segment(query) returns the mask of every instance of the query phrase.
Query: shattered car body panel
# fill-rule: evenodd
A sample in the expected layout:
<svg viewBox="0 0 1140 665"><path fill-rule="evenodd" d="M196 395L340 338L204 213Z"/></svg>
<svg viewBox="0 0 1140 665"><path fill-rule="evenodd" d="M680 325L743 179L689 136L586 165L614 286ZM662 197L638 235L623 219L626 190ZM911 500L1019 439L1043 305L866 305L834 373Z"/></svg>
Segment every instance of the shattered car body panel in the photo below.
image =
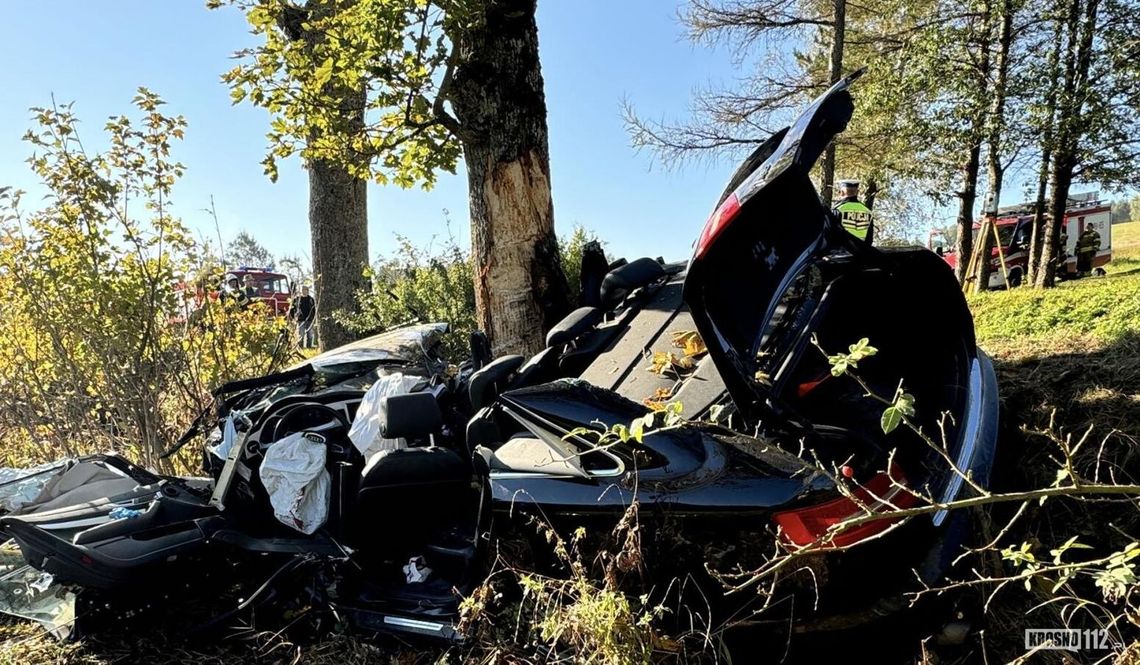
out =
<svg viewBox="0 0 1140 665"><path fill-rule="evenodd" d="M75 587L111 589L136 583L169 564L249 557L272 564L257 581L260 591L288 584L311 605L327 607L359 629L457 639L458 600L486 576L495 537L528 517L539 516L557 525L615 523L636 499L647 535L683 534L687 543L647 559L652 575L687 574L719 542L724 552L775 546L798 547L826 538L835 514L858 509L830 476L797 454L809 449L823 464L845 465L853 481L875 488L901 482L949 502L967 489L928 446L903 428L886 436L860 385L831 374L826 355L867 336L881 351L859 364L859 375L878 392L891 395L901 381L916 398L916 423L932 429L945 411L950 456L979 483L988 479L997 435L997 395L992 363L976 346L970 314L947 266L935 254L919 249L880 250L856 243L823 206L807 172L852 114L848 78L817 99L789 129L778 132L745 161L704 229L688 264L664 264L645 258L613 269L601 281L597 307L578 309L550 332L547 348L529 359L509 357L452 368L434 353L443 324L407 327L324 353L285 371L219 387L215 406L181 442L205 433L205 481L160 477L113 457L99 459L138 481L132 491L53 511L1 517L0 529L19 543L29 564ZM820 559L839 591L817 613L849 611L888 592L897 578L937 579L962 540L966 515L942 511L884 534L891 521L854 536L887 535ZM326 466L332 484L328 521L310 536L277 522L257 469L266 449L298 432L311 432L327 445ZM348 437L367 389L392 372L420 378L407 393L385 396L375 416L381 437L402 442L364 457ZM582 432L634 421L671 400L681 403L686 424L647 431L641 440L602 446ZM672 364L676 335L696 330L708 351ZM118 507L139 511L137 516L70 530L66 520L106 518ZM255 592L232 613L264 600Z"/></svg>
<svg viewBox="0 0 1140 665"><path fill-rule="evenodd" d="M75 621L76 595L68 586L56 583L52 575L25 563L17 546L10 541L0 545L0 612L23 619L37 622L50 634L59 639L67 639L72 633Z"/></svg>

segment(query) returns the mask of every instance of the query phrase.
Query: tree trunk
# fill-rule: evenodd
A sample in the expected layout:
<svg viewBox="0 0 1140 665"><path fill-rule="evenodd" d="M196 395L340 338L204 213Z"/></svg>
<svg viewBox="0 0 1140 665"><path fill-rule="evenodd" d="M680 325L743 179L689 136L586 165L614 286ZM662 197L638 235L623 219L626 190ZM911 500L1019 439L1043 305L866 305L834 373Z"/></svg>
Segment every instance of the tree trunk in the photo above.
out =
<svg viewBox="0 0 1140 665"><path fill-rule="evenodd" d="M955 267L955 275L959 282L964 284L967 276L966 272L973 252L973 211L976 199L976 192L977 180L980 164L981 144L979 140L971 146L966 162L962 168L962 187L958 194L960 204L956 222L957 234L954 251L957 259Z"/></svg>
<svg viewBox="0 0 1140 665"><path fill-rule="evenodd" d="M955 243L956 263L955 274L959 282L964 285L977 275L967 274L975 242L973 229L974 211L977 195L977 181L980 168L981 147L985 136L986 108L982 106L989 85L991 20L992 14L992 0L986 0L981 18L982 28L978 48L978 95L971 103L972 116L967 136L968 152L961 168L962 178L962 188L958 194L960 204L956 222L957 232Z"/></svg>
<svg viewBox="0 0 1140 665"><path fill-rule="evenodd" d="M1053 151L1053 136L1056 112L1060 57L1064 44L1064 23L1058 18L1055 22L1052 48L1047 58L1046 73L1049 79L1045 102L1045 112L1047 116L1041 129L1041 141L1042 157L1039 168L1037 193L1034 208L1034 219L1032 227L1026 279L1029 284L1036 284L1041 266L1042 249L1044 234L1044 222L1046 218L1046 196L1050 173L1050 167Z"/></svg>
<svg viewBox="0 0 1140 665"><path fill-rule="evenodd" d="M338 312L355 310L356 294L368 284L363 272L368 262L367 229L366 182L349 174L342 165L314 159L308 164L310 189L309 210L316 309L316 328L321 350L330 349L353 341L356 337L335 318Z"/></svg>
<svg viewBox="0 0 1140 665"><path fill-rule="evenodd" d="M1069 187L1071 183L1072 169L1071 162L1061 150L1054 157L1050 182L1050 191L1049 212L1044 229L1041 255L1042 259L1035 285L1040 288L1052 287L1056 274L1056 260L1060 247L1060 229L1065 217Z"/></svg>
<svg viewBox="0 0 1140 665"><path fill-rule="evenodd" d="M1044 230L1047 187L1050 171L1051 150L1047 147L1047 140L1043 139L1042 144L1043 148L1041 164L1039 168L1037 193L1034 203L1034 219L1032 224L1027 267L1026 282L1030 284L1036 284L1041 264L1042 249Z"/></svg>
<svg viewBox="0 0 1140 665"><path fill-rule="evenodd" d="M481 20L457 39L458 51L449 98L457 120L469 182L472 250L474 258L477 317L481 328L491 337L493 352L531 354L543 349L545 332L566 314L570 305L567 282L563 274L554 227L549 160L547 116L539 58L535 0L493 0L486 3Z"/></svg>
<svg viewBox="0 0 1140 665"><path fill-rule="evenodd" d="M833 30L829 66L829 83L833 84L839 81L842 76L846 21L846 0L833 0ZM828 201L834 199L834 185L836 161L836 149L833 141L826 149L821 167L821 190L824 196Z"/></svg>
<svg viewBox="0 0 1140 665"><path fill-rule="evenodd" d="M1079 141L1085 130L1082 117L1089 70L1091 66L1093 41L1100 0L1088 0L1084 7L1084 17L1078 30L1080 0L1072 0L1068 17L1069 41L1063 86L1058 107L1056 148L1053 160L1053 172L1051 178L1049 214L1045 230L1042 251L1042 264L1035 285L1041 288L1052 287L1055 280L1061 228L1067 208L1069 189L1077 163L1077 150Z"/></svg>
<svg viewBox="0 0 1140 665"><path fill-rule="evenodd" d="M356 306L356 294L368 284L363 272L368 263L366 182L350 174L345 164L353 159L367 159L362 155L354 154L323 158L310 158L306 165L309 175L309 217L312 252L313 288L316 307L314 323L320 349L325 350L351 342L357 337L337 320L340 313L352 313ZM364 128L367 92L363 89L326 85L323 91L337 104L338 114L335 125L322 130L331 134L360 134ZM280 18L282 28L290 39L301 42L306 49L327 36L317 31L310 31L305 22L337 9L333 0L311 0L303 6L292 6ZM315 132L310 138L315 142L322 134Z"/></svg>
<svg viewBox="0 0 1140 665"><path fill-rule="evenodd" d="M985 210L989 223L983 224L981 241L983 245L975 286L976 291L987 291L991 273L991 257L994 244L993 224L996 218L996 211L1000 201L1004 174L1004 169L1001 163L1001 143L1004 132L1004 115L1009 55L1012 38L1012 9L1010 0L1001 0L998 7L1000 24L997 45L993 85L990 90L991 104L989 111L989 129L987 143L987 173L990 191Z"/></svg>

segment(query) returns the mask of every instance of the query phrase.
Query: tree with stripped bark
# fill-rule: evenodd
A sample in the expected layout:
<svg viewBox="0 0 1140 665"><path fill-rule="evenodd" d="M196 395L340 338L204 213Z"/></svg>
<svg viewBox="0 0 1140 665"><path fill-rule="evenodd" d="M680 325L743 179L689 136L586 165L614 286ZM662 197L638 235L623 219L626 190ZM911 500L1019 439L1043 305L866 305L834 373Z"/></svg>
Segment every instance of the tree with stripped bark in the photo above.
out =
<svg viewBox="0 0 1140 665"><path fill-rule="evenodd" d="M313 0L297 5L291 0L229 0L245 12L254 32L266 40L260 47L239 52L240 64L224 76L238 102L246 99L272 112L266 170L273 175L277 160L297 154L313 169L346 174L362 196L365 179L406 187L431 187L440 171L453 172L460 157L465 161L469 181L471 233L479 326L490 335L496 352L533 353L541 348L544 334L569 309L569 294L558 256L553 220L545 98L539 58L535 0ZM323 261L318 255L318 225L314 222L314 268L320 300ZM310 201L334 200L313 189ZM364 286L361 272L352 292Z"/></svg>

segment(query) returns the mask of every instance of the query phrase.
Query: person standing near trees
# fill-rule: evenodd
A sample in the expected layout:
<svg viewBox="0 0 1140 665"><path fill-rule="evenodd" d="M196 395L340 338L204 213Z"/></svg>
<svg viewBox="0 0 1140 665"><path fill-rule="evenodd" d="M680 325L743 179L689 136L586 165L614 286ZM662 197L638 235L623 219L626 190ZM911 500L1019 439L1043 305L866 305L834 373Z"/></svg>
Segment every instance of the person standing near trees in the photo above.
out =
<svg viewBox="0 0 1140 665"><path fill-rule="evenodd" d="M1077 250L1077 272L1081 275L1091 273L1093 269L1093 262L1096 255L1100 248L1101 240L1100 236L1095 227L1089 224L1078 238L1076 252Z"/></svg>
<svg viewBox="0 0 1140 665"><path fill-rule="evenodd" d="M308 286L302 286L300 295L294 297L290 305L288 316L295 323L299 346L304 349L315 348L314 324L315 320L315 299L310 295Z"/></svg>
<svg viewBox="0 0 1140 665"><path fill-rule="evenodd" d="M239 281L237 277L230 275L219 292L219 298L223 305L227 303L231 303L236 306L241 304L241 289Z"/></svg>
<svg viewBox="0 0 1140 665"><path fill-rule="evenodd" d="M243 309L248 307L254 303L258 295L258 289L254 286L253 277L250 275L245 275L243 285L238 300L239 304Z"/></svg>
<svg viewBox="0 0 1140 665"><path fill-rule="evenodd" d="M855 180L843 180L839 182L840 198L833 206L834 211L839 217L841 225L848 233L870 245L873 241L874 226L871 210L858 199L859 182Z"/></svg>

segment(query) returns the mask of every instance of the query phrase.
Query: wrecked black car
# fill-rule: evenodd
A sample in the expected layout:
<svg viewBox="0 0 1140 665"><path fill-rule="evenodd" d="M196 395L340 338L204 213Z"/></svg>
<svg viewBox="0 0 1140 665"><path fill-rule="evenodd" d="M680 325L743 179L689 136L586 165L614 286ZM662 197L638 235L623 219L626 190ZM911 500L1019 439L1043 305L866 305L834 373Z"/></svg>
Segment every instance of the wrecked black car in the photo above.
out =
<svg viewBox="0 0 1140 665"><path fill-rule="evenodd" d="M411 326L330 351L287 371L220 387L214 407L184 441L204 435L203 478L162 477L113 455L70 461L48 471L40 495L0 519L0 530L17 544L25 562L7 577L77 593L118 594L198 575L218 561L256 560L257 588L229 613L255 606L279 585L304 580L304 588L358 630L457 639L458 602L486 577L497 536L530 515L558 524L613 523L637 500L644 534L681 533L700 559L718 542L727 551L747 549L750 543L819 548L828 584L842 590L795 612L801 626L825 629L894 592L897 578L939 579L970 530L964 511L933 511L904 522L884 519L832 534L835 524L864 512L911 506L928 496L942 505L987 482L996 450L998 403L993 367L975 343L971 316L949 268L933 253L919 248L873 249L844 232L812 186L808 170L852 115L851 77L838 83L744 161L697 240L691 261L675 265L644 258L616 267L602 278L594 306L577 309L549 332L546 349L532 357L487 357L485 339L474 336L471 360L455 371L435 351L444 324ZM913 402L915 426L944 434L941 452L905 426L885 435L881 407L865 394L894 395L902 384ZM664 403L679 405L675 425L647 429L641 437L600 446L590 431L636 421ZM826 353L845 349L865 337L880 351L858 364L861 383L834 374ZM695 337L707 348L672 366L676 340ZM681 568L678 560L647 559L647 567ZM53 626L75 620L75 610L52 615Z"/></svg>

